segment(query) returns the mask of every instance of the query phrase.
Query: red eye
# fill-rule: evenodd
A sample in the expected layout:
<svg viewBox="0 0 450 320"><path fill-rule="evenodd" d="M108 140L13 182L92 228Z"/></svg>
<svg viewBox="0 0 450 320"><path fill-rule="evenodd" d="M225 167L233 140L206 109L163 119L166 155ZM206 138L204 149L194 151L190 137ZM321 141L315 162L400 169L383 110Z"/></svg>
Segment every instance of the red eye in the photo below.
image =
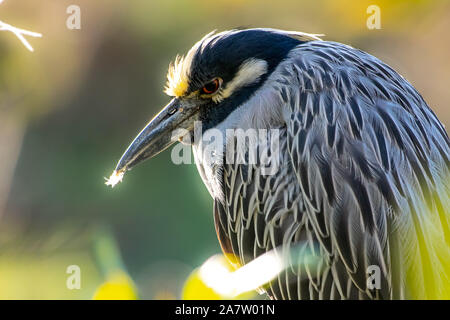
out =
<svg viewBox="0 0 450 320"><path fill-rule="evenodd" d="M210 82L204 85L203 89L202 87L202 92L205 94L211 94L215 92L219 89L220 83L220 81L218 77Z"/></svg>

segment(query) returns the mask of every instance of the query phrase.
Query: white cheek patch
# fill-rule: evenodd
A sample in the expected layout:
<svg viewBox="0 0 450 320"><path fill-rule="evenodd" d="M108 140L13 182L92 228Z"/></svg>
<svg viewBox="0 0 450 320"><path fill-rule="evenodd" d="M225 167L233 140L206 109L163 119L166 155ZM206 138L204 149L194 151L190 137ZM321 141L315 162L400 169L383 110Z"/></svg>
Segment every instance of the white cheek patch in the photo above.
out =
<svg viewBox="0 0 450 320"><path fill-rule="evenodd" d="M219 102L226 98L230 96L238 89L244 86L249 85L258 81L261 76L267 73L268 65L266 61L261 59L250 58L242 63L239 70L235 76L231 81L227 83L225 87L219 91L219 93L212 97L213 101Z"/></svg>

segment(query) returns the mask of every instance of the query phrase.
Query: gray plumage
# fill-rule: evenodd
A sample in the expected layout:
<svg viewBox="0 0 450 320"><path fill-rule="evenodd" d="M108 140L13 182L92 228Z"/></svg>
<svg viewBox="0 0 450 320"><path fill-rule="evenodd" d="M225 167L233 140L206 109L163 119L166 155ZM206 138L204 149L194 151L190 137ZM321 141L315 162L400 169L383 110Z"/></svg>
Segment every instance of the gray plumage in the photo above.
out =
<svg viewBox="0 0 450 320"><path fill-rule="evenodd" d="M317 255L326 258L314 273L304 269L301 263L280 275L267 291L270 297L280 299L325 299L410 298L415 296L407 290L424 293L422 297L437 297L436 284L425 280L428 276L447 287L445 275L440 274L446 266L440 263L449 263L448 256L438 257L432 239L428 239L427 219L438 219L441 230L437 231L446 245L450 246L449 219L449 139L443 127L417 91L403 78L381 61L366 53L338 43L313 41L297 46L274 72L261 90L272 90L279 101L271 106L280 109L282 117L274 126L281 129L281 160L279 172L273 176L262 176L259 166L226 164L216 174L221 175L224 198L215 200L215 213L216 229L224 251L238 256L243 264L274 248L286 250L301 240ZM368 290L367 285L367 268L371 265L380 266L382 273L381 290ZM405 287L407 268L417 277L416 288ZM419 245L425 246L425 254L420 252ZM448 248L441 252L448 254Z"/></svg>
<svg viewBox="0 0 450 320"><path fill-rule="evenodd" d="M275 249L289 260L286 269L264 289L272 299L373 299L450 298L450 141L443 126L418 92L400 75L378 59L364 52L342 44L319 40L316 36L270 29L249 29L207 35L170 69L166 92L176 97L144 129L130 146L118 164L110 183L114 184L121 179L125 171L144 159L152 156L170 146L167 132L176 124L192 133L193 121L200 120L205 125L203 135L213 129L224 133L229 129L279 129L279 151L267 150L272 164L279 157L278 169L274 175L263 175L262 159L253 164L226 161L226 155L217 150L218 156L214 162L200 161L204 156L204 145L194 142L193 147L199 172L214 200L214 219L217 233L223 252L236 256L242 266L264 253ZM381 270L380 288L370 288L367 283L369 267L374 265ZM319 258L313 267L305 261L312 255ZM263 149L272 143L270 136L257 147ZM232 140L225 141L225 150L229 150ZM207 84L209 89L202 93L202 86Z"/></svg>

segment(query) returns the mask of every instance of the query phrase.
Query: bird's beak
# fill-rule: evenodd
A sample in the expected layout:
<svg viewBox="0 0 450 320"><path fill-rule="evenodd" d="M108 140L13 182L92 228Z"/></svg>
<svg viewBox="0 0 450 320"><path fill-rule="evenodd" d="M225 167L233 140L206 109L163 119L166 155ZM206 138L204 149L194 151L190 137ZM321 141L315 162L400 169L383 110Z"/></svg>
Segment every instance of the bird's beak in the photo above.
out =
<svg viewBox="0 0 450 320"><path fill-rule="evenodd" d="M111 177L107 180L106 184L113 186L121 181L125 172L144 160L152 157L166 149L182 137L188 131L192 130L198 109L198 107L186 101L176 98L174 98L146 125L129 146L119 161Z"/></svg>

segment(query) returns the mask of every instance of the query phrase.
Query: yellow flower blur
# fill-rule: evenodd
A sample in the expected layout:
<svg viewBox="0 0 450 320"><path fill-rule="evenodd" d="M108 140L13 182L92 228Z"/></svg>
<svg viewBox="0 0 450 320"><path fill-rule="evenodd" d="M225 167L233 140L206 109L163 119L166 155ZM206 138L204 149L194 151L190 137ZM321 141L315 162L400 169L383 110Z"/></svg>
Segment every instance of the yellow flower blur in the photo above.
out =
<svg viewBox="0 0 450 320"><path fill-rule="evenodd" d="M115 272L108 277L107 281L100 285L97 289L93 297L94 300L134 300L138 299L135 287L133 282L129 276L122 272Z"/></svg>

